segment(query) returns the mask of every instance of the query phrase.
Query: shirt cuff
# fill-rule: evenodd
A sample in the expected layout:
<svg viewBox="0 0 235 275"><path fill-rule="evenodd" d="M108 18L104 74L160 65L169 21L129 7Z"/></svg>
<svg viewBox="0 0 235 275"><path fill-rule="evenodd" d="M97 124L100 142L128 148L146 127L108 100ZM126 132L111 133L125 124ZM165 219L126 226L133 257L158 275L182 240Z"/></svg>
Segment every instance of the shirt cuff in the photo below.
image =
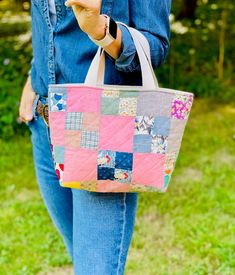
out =
<svg viewBox="0 0 235 275"><path fill-rule="evenodd" d="M134 42L129 31L128 31L126 27L118 23L117 23L122 32L122 40L120 53L119 58L115 59L108 54L106 53L107 56L112 60L115 65L115 68L120 71L125 72L130 72L139 71L141 70L138 55L135 47Z"/></svg>

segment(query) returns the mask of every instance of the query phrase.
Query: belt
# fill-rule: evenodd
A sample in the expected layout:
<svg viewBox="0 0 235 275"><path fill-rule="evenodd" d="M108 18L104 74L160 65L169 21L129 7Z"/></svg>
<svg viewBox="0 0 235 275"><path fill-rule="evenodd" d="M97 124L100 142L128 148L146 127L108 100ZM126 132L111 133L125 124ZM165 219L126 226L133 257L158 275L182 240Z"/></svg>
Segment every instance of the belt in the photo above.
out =
<svg viewBox="0 0 235 275"><path fill-rule="evenodd" d="M48 112L48 103L43 104L40 100L40 98L37 103L36 112L37 110L37 112L42 118L47 127L49 127Z"/></svg>

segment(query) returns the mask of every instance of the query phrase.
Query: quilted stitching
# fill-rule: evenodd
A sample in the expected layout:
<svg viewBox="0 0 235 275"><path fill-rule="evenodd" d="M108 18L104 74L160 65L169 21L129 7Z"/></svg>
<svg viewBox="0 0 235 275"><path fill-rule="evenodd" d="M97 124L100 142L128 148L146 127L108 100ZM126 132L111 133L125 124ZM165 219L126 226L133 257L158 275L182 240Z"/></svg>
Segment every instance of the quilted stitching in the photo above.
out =
<svg viewBox="0 0 235 275"><path fill-rule="evenodd" d="M104 97L105 98L102 98L101 104L102 104L101 106L101 110L102 114L107 115L118 115L119 109L119 98Z"/></svg>
<svg viewBox="0 0 235 275"><path fill-rule="evenodd" d="M185 93L171 93L159 90L155 92L146 91L106 90L82 86L76 87L55 87L49 89L49 116L51 128L52 151L56 172L62 186L98 192L139 192L166 191L178 156L184 130L193 101L193 95ZM57 114L62 115L62 111L64 115L62 120Z"/></svg>

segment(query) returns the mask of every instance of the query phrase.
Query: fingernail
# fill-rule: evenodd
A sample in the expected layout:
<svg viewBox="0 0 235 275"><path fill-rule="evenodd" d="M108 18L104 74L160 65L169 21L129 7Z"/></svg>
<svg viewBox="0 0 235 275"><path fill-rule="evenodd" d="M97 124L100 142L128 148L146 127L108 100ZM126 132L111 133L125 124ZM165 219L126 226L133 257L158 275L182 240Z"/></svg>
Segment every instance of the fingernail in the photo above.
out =
<svg viewBox="0 0 235 275"><path fill-rule="evenodd" d="M32 116L30 115L26 115L26 117L25 117L27 121L28 121L32 120Z"/></svg>

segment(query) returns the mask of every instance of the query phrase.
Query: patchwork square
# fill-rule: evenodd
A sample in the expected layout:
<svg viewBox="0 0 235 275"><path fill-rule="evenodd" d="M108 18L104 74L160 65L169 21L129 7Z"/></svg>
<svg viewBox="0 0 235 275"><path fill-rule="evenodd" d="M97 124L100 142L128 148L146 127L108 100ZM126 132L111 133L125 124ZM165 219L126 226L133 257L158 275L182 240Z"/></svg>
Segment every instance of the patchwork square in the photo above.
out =
<svg viewBox="0 0 235 275"><path fill-rule="evenodd" d="M134 138L134 143L133 150L134 152L145 153L149 153L151 152L152 136L150 135L135 135Z"/></svg>
<svg viewBox="0 0 235 275"><path fill-rule="evenodd" d="M117 152L109 150L99 150L98 152L98 178L101 180L113 180L125 183L131 182L133 162L133 154L131 153L121 152ZM108 174L107 176L103 175L106 171ZM107 169L99 169L100 168L109 168Z"/></svg>
<svg viewBox="0 0 235 275"><path fill-rule="evenodd" d="M152 116L136 116L135 119L135 130L134 134L137 135L150 135L151 132L154 124L154 117Z"/></svg>
<svg viewBox="0 0 235 275"><path fill-rule="evenodd" d="M118 90L103 90L102 95L102 97L115 98L119 98L120 96L120 91Z"/></svg>
<svg viewBox="0 0 235 275"><path fill-rule="evenodd" d="M159 90L157 91L146 91L140 92L138 96L137 109L137 115L146 115L159 116L163 116L170 117L171 115L171 109L172 101L175 95L174 93L169 93Z"/></svg>
<svg viewBox="0 0 235 275"><path fill-rule="evenodd" d="M64 146L64 132L66 113L64 112L50 112L49 115L50 134L51 143L54 145L60 146Z"/></svg>
<svg viewBox="0 0 235 275"><path fill-rule="evenodd" d="M128 170L119 169L115 169L114 173L114 177L115 181L121 182L124 183L130 183L131 181L132 175L132 171Z"/></svg>
<svg viewBox="0 0 235 275"><path fill-rule="evenodd" d="M155 135L168 136L170 131L170 118L166 117L155 117L154 120L154 124L151 133L153 135Z"/></svg>
<svg viewBox="0 0 235 275"><path fill-rule="evenodd" d="M167 137L165 136L157 135L152 138L151 151L153 153L162 154L166 154L167 150Z"/></svg>
<svg viewBox="0 0 235 275"><path fill-rule="evenodd" d="M69 149L71 147L76 148L80 147L81 139L81 132L79 131L69 130L65 130L65 147L66 145Z"/></svg>
<svg viewBox="0 0 235 275"><path fill-rule="evenodd" d="M114 180L114 173L115 169L114 168L106 167L102 167L98 166L98 180Z"/></svg>
<svg viewBox="0 0 235 275"><path fill-rule="evenodd" d="M79 112L67 112L66 114L65 129L68 130L81 130L82 128L82 126L83 114Z"/></svg>
<svg viewBox="0 0 235 275"><path fill-rule="evenodd" d="M106 97L102 97L101 108L101 113L105 115L118 115L119 109L119 98Z"/></svg>
<svg viewBox="0 0 235 275"><path fill-rule="evenodd" d="M92 131L97 131L99 130L100 116L99 114L95 113L83 113L82 128L82 129Z"/></svg>
<svg viewBox="0 0 235 275"><path fill-rule="evenodd" d="M64 162L64 147L62 146L53 146L54 161L57 163L63 164Z"/></svg>
<svg viewBox="0 0 235 275"><path fill-rule="evenodd" d="M58 179L61 185L63 178L64 168L64 164L56 163L55 164L55 171Z"/></svg>
<svg viewBox="0 0 235 275"><path fill-rule="evenodd" d="M109 150L99 150L98 153L98 165L102 167L110 167L114 168L115 166L115 162L116 152Z"/></svg>
<svg viewBox="0 0 235 275"><path fill-rule="evenodd" d="M119 107L119 115L128 116L136 116L137 104L137 98L133 97L126 97L124 98L120 98Z"/></svg>
<svg viewBox="0 0 235 275"><path fill-rule="evenodd" d="M98 144L99 136L98 132L94 131L90 131L82 130L81 135L81 148L93 149L97 149L98 148Z"/></svg>
<svg viewBox="0 0 235 275"><path fill-rule="evenodd" d="M49 95L50 104L50 111L55 112L65 112L66 108L66 93L60 92L55 92L54 94L52 91Z"/></svg>
<svg viewBox="0 0 235 275"><path fill-rule="evenodd" d="M121 89L120 94L120 98L125 98L125 97L130 98L134 97L132 98L137 98L139 93L139 92L134 90L132 91L133 90L127 91L122 91Z"/></svg>
<svg viewBox="0 0 235 275"><path fill-rule="evenodd" d="M167 152L177 151L179 150L181 145L182 139L187 121L186 119L171 119L171 126L169 135L168 140Z"/></svg>
<svg viewBox="0 0 235 275"><path fill-rule="evenodd" d="M133 154L131 153L120 152L116 152L115 164L115 168L127 170L132 170L133 164Z"/></svg>
<svg viewBox="0 0 235 275"><path fill-rule="evenodd" d="M193 96L191 95L176 95L172 103L171 117L181 120L182 119L187 119L192 105L193 100Z"/></svg>
<svg viewBox="0 0 235 275"><path fill-rule="evenodd" d="M121 116L107 115L108 116L101 115L99 143L98 148L104 150L109 150L127 152L133 152L133 146L134 124L134 117L125 116Z"/></svg>
<svg viewBox="0 0 235 275"><path fill-rule="evenodd" d="M100 113L101 109L100 111L102 89L93 87L68 87L67 90L67 111L70 112L93 112Z"/></svg>
<svg viewBox="0 0 235 275"><path fill-rule="evenodd" d="M165 169L165 173L169 174L170 173L173 171L174 167L177 157L178 156L174 153L169 153L171 154L167 154L166 157L164 168Z"/></svg>
<svg viewBox="0 0 235 275"><path fill-rule="evenodd" d="M121 182L114 181L108 180L101 180L97 182L97 187L96 191L99 192L129 192L130 190L130 185L128 184L124 184Z"/></svg>
<svg viewBox="0 0 235 275"><path fill-rule="evenodd" d="M164 178L164 188L166 188L167 187L169 183L171 178L171 174L169 175L165 175Z"/></svg>
<svg viewBox="0 0 235 275"><path fill-rule="evenodd" d="M165 155L161 154L151 154L135 153L133 156L133 162L132 179L133 183L142 185L151 186L155 187L160 188L164 187L164 169Z"/></svg>
<svg viewBox="0 0 235 275"><path fill-rule="evenodd" d="M65 152L65 166L64 177L63 179L65 183L68 182L74 182L91 181L97 178L97 158L98 152L95 150L88 150L81 148L77 148L79 149L66 149Z"/></svg>

